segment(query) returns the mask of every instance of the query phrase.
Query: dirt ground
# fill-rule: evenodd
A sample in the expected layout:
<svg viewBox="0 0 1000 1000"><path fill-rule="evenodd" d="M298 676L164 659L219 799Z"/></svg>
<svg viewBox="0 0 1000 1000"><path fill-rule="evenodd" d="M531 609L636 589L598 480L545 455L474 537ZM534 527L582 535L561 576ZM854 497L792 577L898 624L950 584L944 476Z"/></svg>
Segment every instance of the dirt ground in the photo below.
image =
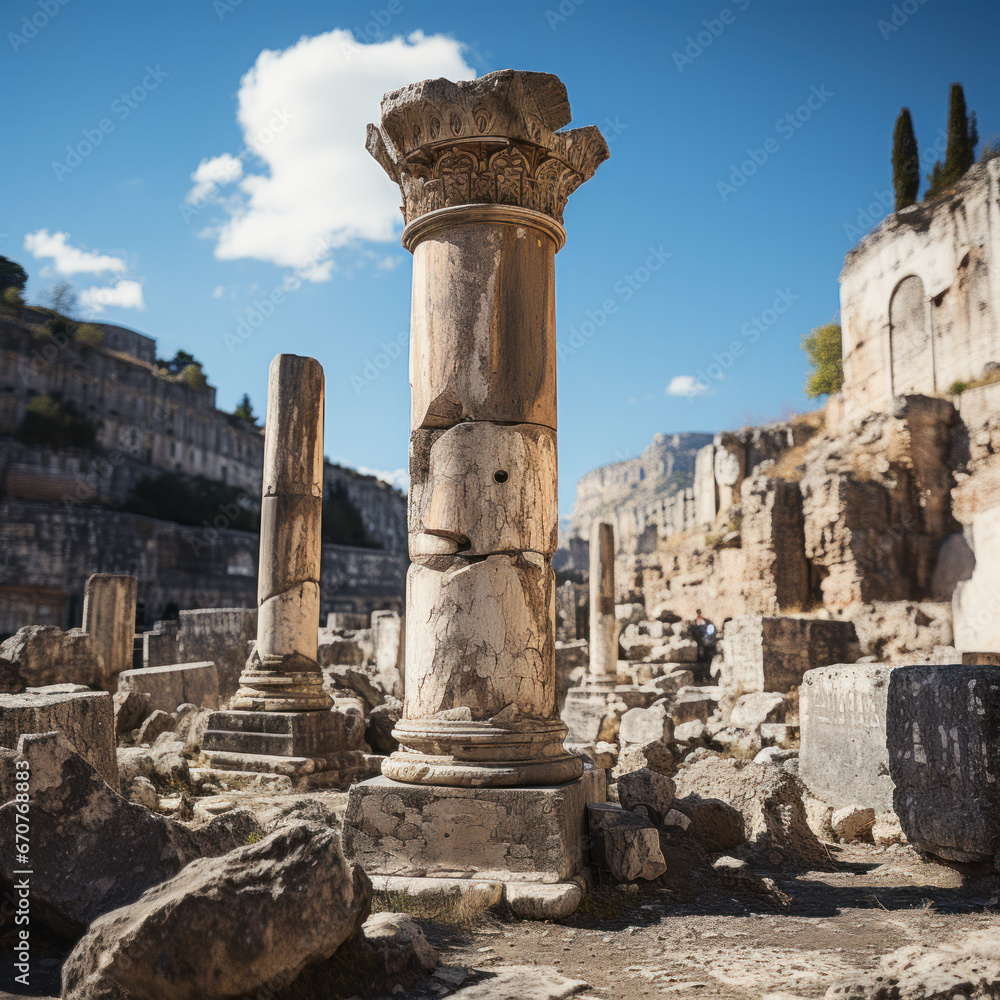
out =
<svg viewBox="0 0 1000 1000"><path fill-rule="evenodd" d="M475 982L495 966L517 964L553 966L565 976L586 982L577 1000L710 997L722 1000L786 1000L822 997L829 985L844 974L873 970L882 954L907 944L940 944L1000 921L1000 882L995 875L969 869L959 870L926 861L908 847L829 846L835 870L794 874L758 871L773 880L776 892L762 896L724 888L706 875L679 878L671 889L598 886L578 913L561 923L510 921L487 913L468 917L455 924L418 918L430 940L440 949L443 968L437 976L392 996L392 1000L444 997ZM0 998L57 995L60 952L55 948L39 954L31 993L0 993Z"/></svg>
<svg viewBox="0 0 1000 1000"><path fill-rule="evenodd" d="M599 887L588 905L561 924L502 921L490 918L464 929L424 923L425 931L441 950L443 964L471 971L506 964L552 965L566 976L589 984L577 997L626 999L699 996L730 1000L785 1000L821 997L836 979L852 972L873 970L882 954L907 944L940 944L1000 921L997 878L969 870L962 872L924 861L910 848L830 847L838 870L790 875L770 873L781 896L755 898L704 884L693 899L675 891L647 890L632 894ZM425 986L399 996L415 998L442 995Z"/></svg>

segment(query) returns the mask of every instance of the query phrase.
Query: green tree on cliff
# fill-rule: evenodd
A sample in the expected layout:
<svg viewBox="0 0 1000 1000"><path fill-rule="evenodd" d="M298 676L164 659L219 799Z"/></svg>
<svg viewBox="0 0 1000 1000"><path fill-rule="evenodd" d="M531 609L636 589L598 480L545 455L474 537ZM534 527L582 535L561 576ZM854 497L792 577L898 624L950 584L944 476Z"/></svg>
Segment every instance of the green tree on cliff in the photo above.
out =
<svg viewBox="0 0 1000 1000"><path fill-rule="evenodd" d="M947 145L944 165L937 161L929 177L930 185L924 199L936 196L955 185L975 162L975 148L979 140L976 116L973 111L971 117L967 111L964 93L961 83L951 84L947 137Z"/></svg>
<svg viewBox="0 0 1000 1000"><path fill-rule="evenodd" d="M18 263L4 256L0 256L0 293L12 287L20 292L25 288L28 276L24 268Z"/></svg>
<svg viewBox="0 0 1000 1000"><path fill-rule="evenodd" d="M897 211L915 204L919 190L920 178L918 148L910 110L904 107L900 112L895 127L892 158L893 180L895 195L895 210Z"/></svg>
<svg viewBox="0 0 1000 1000"><path fill-rule="evenodd" d="M842 333L840 323L831 323L813 329L810 335L803 336L802 347L808 357L812 370L807 379L805 390L808 397L813 398L838 392L843 384L842 343Z"/></svg>
<svg viewBox="0 0 1000 1000"><path fill-rule="evenodd" d="M253 411L252 403L248 394L245 393L233 412L234 416L251 424L256 425L257 418Z"/></svg>

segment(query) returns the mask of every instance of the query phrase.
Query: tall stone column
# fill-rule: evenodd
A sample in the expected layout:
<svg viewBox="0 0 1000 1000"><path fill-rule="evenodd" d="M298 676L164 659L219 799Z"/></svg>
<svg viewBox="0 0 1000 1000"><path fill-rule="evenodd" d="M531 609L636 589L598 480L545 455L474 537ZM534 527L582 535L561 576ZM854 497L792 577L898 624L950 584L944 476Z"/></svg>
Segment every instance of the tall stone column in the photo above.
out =
<svg viewBox="0 0 1000 1000"><path fill-rule="evenodd" d="M557 545L556 385L554 256L566 240L561 215L569 194L591 176L608 151L596 127L557 133L570 119L564 86L552 75L501 71L471 82L425 81L385 96L380 127L369 126L368 149L403 190L404 244L414 255L411 331L411 432L405 702L395 734L402 747L383 764L383 775L412 783L485 786L554 784L579 777L582 762L562 748L566 732L555 705L553 553Z"/></svg>
<svg viewBox="0 0 1000 1000"><path fill-rule="evenodd" d="M562 746L567 729L557 713L555 675L555 582L550 560L557 544L555 256L566 240L561 217L567 200L609 154L596 127L560 131L571 119L565 88L553 75L505 70L469 82L423 81L384 96L380 126L369 125L367 148L402 190L403 245L413 253L409 531L404 708L394 732L401 748L382 763L382 778L353 787L345 820L345 848L369 870L383 875L472 876L554 881L580 871L583 805L598 779Z"/></svg>
<svg viewBox="0 0 1000 1000"><path fill-rule="evenodd" d="M323 483L324 374L316 359L281 353L272 360L269 374L261 513L257 642L240 679L241 685L231 705L234 709L272 711L328 710L333 702L322 686L322 675L316 659L320 608L321 530Z"/></svg>
<svg viewBox="0 0 1000 1000"><path fill-rule="evenodd" d="M618 626L615 613L615 542L613 524L596 521L591 530L589 576L590 602L589 679L592 684L614 687L617 681L618 641Z"/></svg>
<svg viewBox="0 0 1000 1000"><path fill-rule="evenodd" d="M240 679L240 687L227 710L211 714L202 744L211 766L221 771L261 772L287 776L296 788L343 785L371 773L371 758L364 740L364 719L360 704L333 701L325 691L317 654L320 603L321 525L323 486L323 438L324 382L322 367L315 359L282 353L273 359L269 372L261 514L257 639Z"/></svg>

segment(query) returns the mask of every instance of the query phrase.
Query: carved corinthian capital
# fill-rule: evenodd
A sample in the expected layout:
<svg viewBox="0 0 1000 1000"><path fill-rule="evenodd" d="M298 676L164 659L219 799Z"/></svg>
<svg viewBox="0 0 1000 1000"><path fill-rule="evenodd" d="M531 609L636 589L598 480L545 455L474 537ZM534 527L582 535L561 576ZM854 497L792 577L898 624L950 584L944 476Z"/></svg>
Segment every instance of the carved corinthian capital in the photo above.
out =
<svg viewBox="0 0 1000 1000"><path fill-rule="evenodd" d="M596 126L560 131L572 118L564 84L553 74L505 70L491 73L472 81L425 80L385 95L381 107L381 126L368 125L367 149L399 185L404 199L401 208L406 224L436 209L471 204L513 205L544 213L560 223L569 194L586 181L609 155L605 140Z"/></svg>

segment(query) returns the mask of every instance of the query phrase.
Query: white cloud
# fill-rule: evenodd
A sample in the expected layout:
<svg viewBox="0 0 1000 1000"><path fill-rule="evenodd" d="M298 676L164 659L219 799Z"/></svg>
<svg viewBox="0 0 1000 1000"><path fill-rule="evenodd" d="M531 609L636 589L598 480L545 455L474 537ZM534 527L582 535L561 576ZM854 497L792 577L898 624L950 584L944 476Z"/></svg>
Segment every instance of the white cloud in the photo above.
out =
<svg viewBox="0 0 1000 1000"><path fill-rule="evenodd" d="M213 299L219 299L223 297L225 293L225 289L223 285L218 285L213 289L212 296Z"/></svg>
<svg viewBox="0 0 1000 1000"><path fill-rule="evenodd" d="M51 258L55 269L58 274L66 276L79 273L88 273L93 274L106 272L123 273L126 269L126 262L122 258L106 255L72 246L68 243L69 234L64 232L50 233L44 228L32 233L25 234L23 247L38 259Z"/></svg>
<svg viewBox="0 0 1000 1000"><path fill-rule="evenodd" d="M364 475L372 476L395 487L403 492L407 492L409 483L409 476L408 469L402 468L392 471L379 470L357 465L356 471Z"/></svg>
<svg viewBox="0 0 1000 1000"><path fill-rule="evenodd" d="M195 181L188 200L211 185L223 219L206 233L216 240L215 255L220 259L253 258L286 267L304 267L303 276L312 281L326 281L331 274L330 251L356 240L391 241L401 221L398 190L365 150L366 123L377 120L382 94L420 79L442 76L455 80L475 78L475 71L464 61L462 43L442 35L426 36L420 32L369 45L358 44L349 30L336 29L320 35L303 38L285 51L264 50L239 84L237 117L247 148L237 157L227 153L203 161L192 176ZM217 190L223 165L246 158L249 153L261 161L262 169L243 173L226 198Z"/></svg>
<svg viewBox="0 0 1000 1000"><path fill-rule="evenodd" d="M240 159L227 153L212 158L204 159L190 176L195 185L188 193L185 200L190 204L199 205L215 196L219 188L239 181L243 175L243 165Z"/></svg>
<svg viewBox="0 0 1000 1000"><path fill-rule="evenodd" d="M672 378L665 391L671 395L688 398L706 395L711 393L710 387L699 381L695 375L680 375Z"/></svg>
<svg viewBox="0 0 1000 1000"><path fill-rule="evenodd" d="M93 286L81 292L79 298L81 306L96 313L101 313L108 306L123 308L145 310L142 284L138 281L121 279L111 286Z"/></svg>

